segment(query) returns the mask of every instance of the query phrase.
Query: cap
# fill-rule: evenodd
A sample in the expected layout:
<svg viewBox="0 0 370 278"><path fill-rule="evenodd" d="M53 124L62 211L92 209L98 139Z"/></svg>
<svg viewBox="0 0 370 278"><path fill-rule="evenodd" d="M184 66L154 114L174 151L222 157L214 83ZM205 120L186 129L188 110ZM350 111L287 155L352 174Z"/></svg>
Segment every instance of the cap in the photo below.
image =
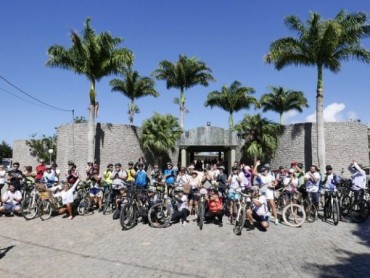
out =
<svg viewBox="0 0 370 278"><path fill-rule="evenodd" d="M45 162L45 160L41 158L42 159L39 159L40 164L41 163Z"/></svg>
<svg viewBox="0 0 370 278"><path fill-rule="evenodd" d="M196 168L192 165L188 166L188 169L192 169Z"/></svg>
<svg viewBox="0 0 370 278"><path fill-rule="evenodd" d="M191 175L195 175L193 174L198 175L198 172L197 171L193 171L192 173L191 171Z"/></svg>
<svg viewBox="0 0 370 278"><path fill-rule="evenodd" d="M183 187L179 186L175 188L175 192L184 192L184 191Z"/></svg>
<svg viewBox="0 0 370 278"><path fill-rule="evenodd" d="M237 170L238 170L238 167L232 167L232 171Z"/></svg>
<svg viewBox="0 0 370 278"><path fill-rule="evenodd" d="M107 166L107 168L112 167L114 165L111 163L110 162Z"/></svg>
<svg viewBox="0 0 370 278"><path fill-rule="evenodd" d="M117 166L121 167L121 163L116 163L115 166Z"/></svg>
<svg viewBox="0 0 370 278"><path fill-rule="evenodd" d="M223 166L219 166L218 169L222 169L225 170L225 167Z"/></svg>
<svg viewBox="0 0 370 278"><path fill-rule="evenodd" d="M302 169L303 167L303 163L298 163L297 166Z"/></svg>
<svg viewBox="0 0 370 278"><path fill-rule="evenodd" d="M284 168L284 166L279 166L279 170L285 169Z"/></svg>
<svg viewBox="0 0 370 278"><path fill-rule="evenodd" d="M167 165L172 165L170 166L174 165L170 162L167 162Z"/></svg>
<svg viewBox="0 0 370 278"><path fill-rule="evenodd" d="M326 170L333 170L333 169L331 165L327 165L326 168Z"/></svg>
<svg viewBox="0 0 370 278"><path fill-rule="evenodd" d="M269 169L266 169L268 168L263 167L260 169L260 172L264 172Z"/></svg>
<svg viewBox="0 0 370 278"><path fill-rule="evenodd" d="M47 165L46 168L47 169L51 169L52 168L51 165Z"/></svg>
<svg viewBox="0 0 370 278"><path fill-rule="evenodd" d="M269 168L271 168L270 164L267 163L262 166L265 168L271 169Z"/></svg>
<svg viewBox="0 0 370 278"><path fill-rule="evenodd" d="M131 161L127 164L129 165L133 165L135 164Z"/></svg>

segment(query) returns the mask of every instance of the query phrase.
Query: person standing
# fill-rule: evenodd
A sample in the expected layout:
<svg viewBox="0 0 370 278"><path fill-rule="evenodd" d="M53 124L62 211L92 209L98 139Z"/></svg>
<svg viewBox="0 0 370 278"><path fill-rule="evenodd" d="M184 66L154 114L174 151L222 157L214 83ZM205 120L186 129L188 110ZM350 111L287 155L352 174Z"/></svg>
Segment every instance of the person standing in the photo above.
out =
<svg viewBox="0 0 370 278"><path fill-rule="evenodd" d="M19 162L14 162L13 165L13 169L7 172L7 181L15 185L16 189L17 190L21 190L21 182L23 178L23 174L21 170L19 170L19 166L20 166Z"/></svg>
<svg viewBox="0 0 370 278"><path fill-rule="evenodd" d="M310 170L306 173L304 177L305 181L306 189L311 198L312 201L317 208L318 208L319 204L319 191L320 175L316 166L315 165L311 165Z"/></svg>
<svg viewBox="0 0 370 278"><path fill-rule="evenodd" d="M36 172L36 176L35 178L36 182L40 182L43 176L44 172L46 172L46 169L45 160L41 158L42 159L39 159L40 164L36 166L35 170Z"/></svg>
<svg viewBox="0 0 370 278"><path fill-rule="evenodd" d="M5 168L4 165L0 165L0 201L1 199L1 193L3 186L4 188L6 177L6 170L3 168Z"/></svg>

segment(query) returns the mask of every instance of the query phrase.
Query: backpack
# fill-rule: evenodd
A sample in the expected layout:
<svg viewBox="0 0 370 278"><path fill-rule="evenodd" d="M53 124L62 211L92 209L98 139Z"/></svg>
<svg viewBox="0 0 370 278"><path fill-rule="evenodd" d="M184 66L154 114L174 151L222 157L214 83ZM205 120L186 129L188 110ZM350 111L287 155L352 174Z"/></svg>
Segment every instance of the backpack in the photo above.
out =
<svg viewBox="0 0 370 278"><path fill-rule="evenodd" d="M146 185L147 181L147 177L146 172L141 170L136 173L136 177L135 181L136 185L142 186Z"/></svg>

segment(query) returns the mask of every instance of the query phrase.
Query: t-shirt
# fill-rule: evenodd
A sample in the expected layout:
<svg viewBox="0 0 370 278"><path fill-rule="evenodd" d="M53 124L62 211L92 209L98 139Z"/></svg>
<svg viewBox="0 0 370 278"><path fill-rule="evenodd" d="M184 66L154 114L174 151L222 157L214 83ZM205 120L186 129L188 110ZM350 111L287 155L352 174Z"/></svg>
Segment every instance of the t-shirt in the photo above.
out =
<svg viewBox="0 0 370 278"><path fill-rule="evenodd" d="M180 199L177 195L177 198L181 200L181 202L178 202L178 210L180 211L184 208L189 209L188 204L188 199L186 195L183 195Z"/></svg>
<svg viewBox="0 0 370 278"><path fill-rule="evenodd" d="M46 171L46 166L42 164L38 165L37 165L35 169L36 173L36 178L37 180L41 180L45 171Z"/></svg>
<svg viewBox="0 0 370 278"><path fill-rule="evenodd" d="M319 186L318 187L320 180L320 174L317 172L312 173L310 172L307 172L304 177L305 177L306 181L306 188L308 192L314 192L314 193L318 192ZM310 173L311 173L311 175L318 181L316 182L312 177L311 179Z"/></svg>
<svg viewBox="0 0 370 278"><path fill-rule="evenodd" d="M146 170L138 170L136 173L135 180L135 184L138 186L145 186L147 183L147 175L145 171Z"/></svg>
<svg viewBox="0 0 370 278"><path fill-rule="evenodd" d="M135 180L136 171L132 168L130 169L129 169L125 172L127 172L127 182L134 182Z"/></svg>
<svg viewBox="0 0 370 278"><path fill-rule="evenodd" d="M297 178L293 178L285 177L283 180L283 185L288 188L288 189L290 192L294 192L298 186L298 180Z"/></svg>
<svg viewBox="0 0 370 278"><path fill-rule="evenodd" d="M238 175L233 175L233 174L229 177L231 177L230 187L229 188L229 192L235 193L236 191L236 189L240 188L240 184L238 180Z"/></svg>
<svg viewBox="0 0 370 278"><path fill-rule="evenodd" d="M4 194L2 198L2 201L9 204L14 204L14 205L19 204L19 202L15 200L20 200L22 197L21 191L17 190L13 192L12 192L9 190L7 190Z"/></svg>
<svg viewBox="0 0 370 278"><path fill-rule="evenodd" d="M364 170L360 169L360 171L358 171L351 175L352 181L352 190L356 190L354 191L361 189L365 189L366 187L366 174Z"/></svg>
<svg viewBox="0 0 370 278"><path fill-rule="evenodd" d="M265 195L261 195L258 199L258 200L261 204L260 206L256 206L253 202L252 209L257 215L264 216L268 214L267 200Z"/></svg>
<svg viewBox="0 0 370 278"><path fill-rule="evenodd" d="M272 175L268 173L269 174L265 175L259 174L257 178L257 182L260 186L261 187L265 187L267 189L271 189L272 186L273 188L272 182L276 179Z"/></svg>
<svg viewBox="0 0 370 278"><path fill-rule="evenodd" d="M168 184L174 184L175 182L175 171L172 169L165 169L164 171L165 181Z"/></svg>
<svg viewBox="0 0 370 278"><path fill-rule="evenodd" d="M62 204L65 205L69 203L73 203L74 201L74 196L73 194L76 187L79 182L79 178L68 191L63 190L55 194L54 193L54 197L61 197L62 201Z"/></svg>
<svg viewBox="0 0 370 278"><path fill-rule="evenodd" d="M6 172L5 170L1 170L0 173L0 185L1 185L5 184Z"/></svg>

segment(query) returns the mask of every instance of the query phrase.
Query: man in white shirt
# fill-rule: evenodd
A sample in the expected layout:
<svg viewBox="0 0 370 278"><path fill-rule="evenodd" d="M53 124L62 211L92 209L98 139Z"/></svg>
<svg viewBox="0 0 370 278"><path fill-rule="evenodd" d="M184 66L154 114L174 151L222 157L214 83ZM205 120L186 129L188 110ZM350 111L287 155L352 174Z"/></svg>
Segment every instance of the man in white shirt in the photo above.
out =
<svg viewBox="0 0 370 278"><path fill-rule="evenodd" d="M0 213L10 213L14 212L19 213L21 209L20 204L20 203L22 199L22 195L20 191L16 189L16 185L12 183L10 183L7 190L4 195L3 193L2 200L3 204L0 208Z"/></svg>
<svg viewBox="0 0 370 278"><path fill-rule="evenodd" d="M266 196L263 194L259 195L259 189L257 186L253 186L251 189L252 204L252 208L248 208L246 212L247 221L249 222L249 226L248 226L247 230L252 230L255 228L254 223L254 221L256 221L261 225L262 229L266 230L269 226L269 215Z"/></svg>
<svg viewBox="0 0 370 278"><path fill-rule="evenodd" d="M320 175L316 166L315 165L311 165L310 169L304 176L306 188L307 192L310 194L312 202L314 203L317 208L319 204L319 189Z"/></svg>

